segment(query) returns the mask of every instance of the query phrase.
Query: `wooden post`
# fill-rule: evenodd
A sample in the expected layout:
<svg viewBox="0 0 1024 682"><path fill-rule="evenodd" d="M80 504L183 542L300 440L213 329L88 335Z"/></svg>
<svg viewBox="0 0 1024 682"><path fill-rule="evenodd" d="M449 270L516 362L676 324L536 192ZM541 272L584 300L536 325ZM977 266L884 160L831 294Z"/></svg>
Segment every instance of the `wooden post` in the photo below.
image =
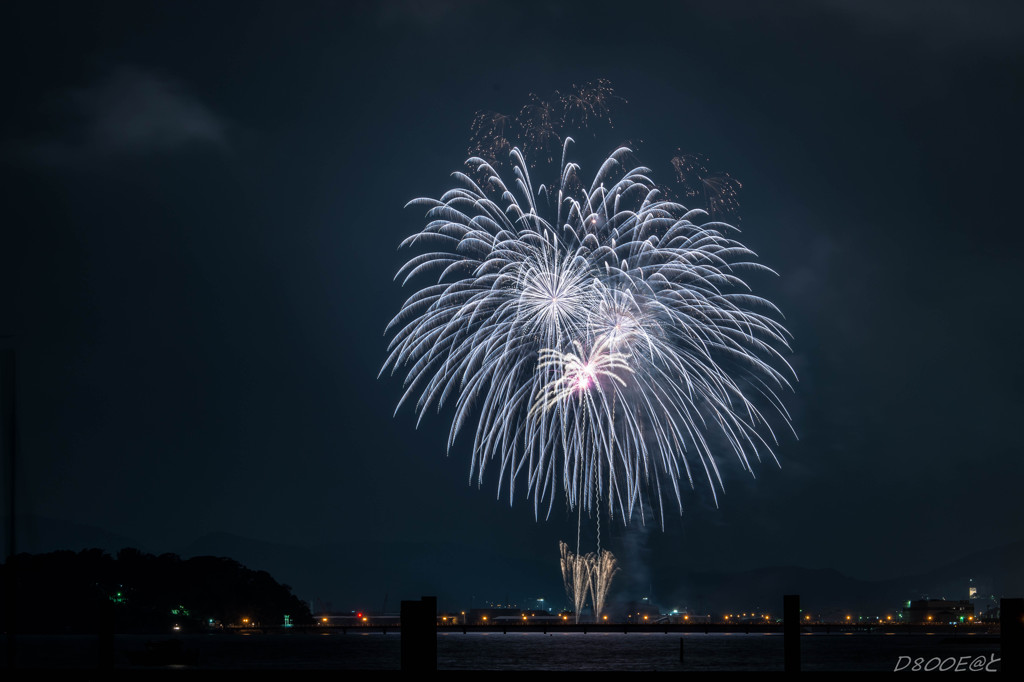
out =
<svg viewBox="0 0 1024 682"><path fill-rule="evenodd" d="M1024 644L1024 598L1002 598L1000 602L1000 625L1001 671L1019 673L1024 670L1022 651Z"/></svg>
<svg viewBox="0 0 1024 682"><path fill-rule="evenodd" d="M17 514L16 497L16 411L15 378L16 356L13 348L1 348L0 353L0 464L3 468L2 477L6 485L2 494L7 495L8 507L3 513L7 515L6 542L3 559L7 567L3 598L6 603L4 624L7 634L7 663L9 668L15 668L17 663L17 631L16 603L18 590L15 563L11 561L17 550L15 535L17 530L16 519Z"/></svg>
<svg viewBox="0 0 1024 682"><path fill-rule="evenodd" d="M800 604L799 595L784 595L783 617L784 621L784 672L800 672Z"/></svg>
<svg viewBox="0 0 1024 682"><path fill-rule="evenodd" d="M402 600L401 605L401 670L406 671L437 671L437 612L436 597L423 597L418 601Z"/></svg>

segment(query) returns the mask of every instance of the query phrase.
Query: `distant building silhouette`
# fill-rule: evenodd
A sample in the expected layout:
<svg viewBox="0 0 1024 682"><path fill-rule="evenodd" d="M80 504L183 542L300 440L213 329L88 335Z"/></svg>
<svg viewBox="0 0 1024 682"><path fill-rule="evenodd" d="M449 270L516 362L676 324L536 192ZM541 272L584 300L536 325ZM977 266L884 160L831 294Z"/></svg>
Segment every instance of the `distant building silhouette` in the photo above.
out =
<svg viewBox="0 0 1024 682"><path fill-rule="evenodd" d="M969 600L959 600L955 601L932 599L910 601L907 611L907 620L912 623L944 623L974 621L974 604Z"/></svg>

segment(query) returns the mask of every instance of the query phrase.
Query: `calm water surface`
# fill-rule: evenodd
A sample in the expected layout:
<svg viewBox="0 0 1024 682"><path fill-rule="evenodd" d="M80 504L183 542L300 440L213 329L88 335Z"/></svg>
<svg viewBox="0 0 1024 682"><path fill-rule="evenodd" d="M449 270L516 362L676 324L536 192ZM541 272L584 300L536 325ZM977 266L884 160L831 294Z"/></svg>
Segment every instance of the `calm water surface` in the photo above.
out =
<svg viewBox="0 0 1024 682"><path fill-rule="evenodd" d="M444 670L620 670L698 671L717 670L762 671L783 669L783 638L781 634L539 633L479 633L443 632L438 634L438 668ZM178 638L188 667L204 669L380 670L400 668L400 635L375 633L342 634L334 632L321 634L255 635L192 635ZM801 636L802 669L807 670L866 671L891 671L901 662L908 667L920 658L920 665L944 665L985 657L987 661L999 657L999 638L984 635L814 634ZM18 636L17 667L30 668L93 668L97 660L97 638L88 636ZM124 668L139 667L133 655L146 651L148 643L170 639L140 636L117 636L115 640L115 667ZM680 663L680 639L683 643L684 660Z"/></svg>

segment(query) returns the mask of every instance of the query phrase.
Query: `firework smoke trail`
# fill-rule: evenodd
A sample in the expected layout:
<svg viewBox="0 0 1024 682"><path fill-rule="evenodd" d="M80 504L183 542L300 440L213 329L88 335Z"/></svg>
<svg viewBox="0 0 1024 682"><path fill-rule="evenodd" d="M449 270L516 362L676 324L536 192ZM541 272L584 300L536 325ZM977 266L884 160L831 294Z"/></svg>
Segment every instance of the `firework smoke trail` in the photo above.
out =
<svg viewBox="0 0 1024 682"><path fill-rule="evenodd" d="M677 180L682 189L684 200L702 198L709 213L713 218L734 221L738 226L740 219L738 194L743 185L726 172L712 172L708 167L712 164L706 155L698 153L685 153L678 149L676 155L670 160L675 171Z"/></svg>
<svg viewBox="0 0 1024 682"><path fill-rule="evenodd" d="M540 158L550 162L570 131L576 132L585 130L593 124L603 123L612 128L611 111L613 103L626 101L615 94L611 83L604 78L578 86L574 84L566 93L556 91L544 99L533 92L529 96L529 103L522 107L515 116L492 111L477 111L470 127L469 155L494 162L507 157L513 146L521 149L533 167Z"/></svg>
<svg viewBox="0 0 1024 682"><path fill-rule="evenodd" d="M405 373L405 391L398 405L414 401L419 421L433 405L455 404L448 448L462 429L475 422L470 479L482 483L488 463L498 462L499 493L507 484L510 503L520 480L537 513L546 499L549 515L560 483L570 508L594 509L599 501L627 521L650 493L664 522L663 488L670 488L682 510L680 479L706 478L716 499L722 481L710 436L723 443L752 474L751 460L771 457L775 436L761 411L766 404L789 423L778 393L789 389L792 372L782 355L789 337L773 304L752 294L740 275L745 271L769 272L745 246L725 235L736 229L666 199L643 169L622 166L630 150L620 147L604 162L592 181L585 184L576 165L566 161L571 139L565 139L558 185L534 189L527 163L516 148L509 154L514 180L509 186L491 163L476 157L467 160L468 171L453 174L458 185L437 199L416 199L409 205L426 208L427 225L402 243L420 249L395 276L404 283L429 273L437 279L412 294L389 325L389 355L381 371Z"/></svg>
<svg viewBox="0 0 1024 682"><path fill-rule="evenodd" d="M591 589L591 565L586 556L572 552L566 543L560 541L561 567L564 587L568 598L574 606L575 621L578 625L582 610L585 605L586 596Z"/></svg>
<svg viewBox="0 0 1024 682"><path fill-rule="evenodd" d="M616 560L611 552L606 549L596 554L591 553L587 555L591 568L591 579L590 583L591 601L594 610L595 622L599 622L604 608L613 577L619 571Z"/></svg>

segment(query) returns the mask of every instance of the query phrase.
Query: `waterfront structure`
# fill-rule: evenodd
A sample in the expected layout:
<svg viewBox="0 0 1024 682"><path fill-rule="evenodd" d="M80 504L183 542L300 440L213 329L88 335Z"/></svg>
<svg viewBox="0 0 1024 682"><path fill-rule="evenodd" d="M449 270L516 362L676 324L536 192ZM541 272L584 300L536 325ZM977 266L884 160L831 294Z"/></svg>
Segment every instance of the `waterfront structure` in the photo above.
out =
<svg viewBox="0 0 1024 682"><path fill-rule="evenodd" d="M969 600L955 600L923 599L909 602L909 606L906 611L907 621L913 623L941 623L974 622L974 604Z"/></svg>

